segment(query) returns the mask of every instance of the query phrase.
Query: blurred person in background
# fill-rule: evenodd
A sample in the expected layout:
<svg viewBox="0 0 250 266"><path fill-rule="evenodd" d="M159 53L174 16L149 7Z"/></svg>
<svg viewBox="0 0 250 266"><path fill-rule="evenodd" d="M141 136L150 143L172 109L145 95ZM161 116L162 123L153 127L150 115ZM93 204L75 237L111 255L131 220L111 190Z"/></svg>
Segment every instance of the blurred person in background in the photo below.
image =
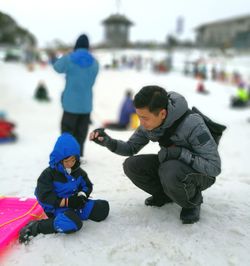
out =
<svg viewBox="0 0 250 266"><path fill-rule="evenodd" d="M197 222L200 217L200 207L203 201L202 191L214 184L216 177L221 171L221 162L216 141L215 140L202 117L198 113L190 112L186 99L181 95L175 92L166 92L163 88L156 86L145 86L134 96L134 104L140 120L140 125L127 142L113 139L105 133L104 129L97 129L90 133L90 139L98 144L106 147L111 151L119 155L128 156L123 165L124 171L131 181L138 187L152 196L145 199L145 205L160 207L168 203L174 202L182 207L180 218L183 224L191 224ZM135 156L149 141L158 142L160 146L159 154L142 154Z"/></svg>
<svg viewBox="0 0 250 266"><path fill-rule="evenodd" d="M199 77L198 78L198 84L197 82L196 92L202 94L209 94L209 93L208 89L207 91L204 84L204 80L202 76L201 76Z"/></svg>
<svg viewBox="0 0 250 266"><path fill-rule="evenodd" d="M244 82L240 82L237 88L237 91L236 96L232 97L231 100L231 107L239 107L243 108L248 106L249 100L250 99L248 91L245 87L245 86Z"/></svg>
<svg viewBox="0 0 250 266"><path fill-rule="evenodd" d="M40 80L35 90L34 98L39 101L50 101L50 99L48 95L48 90L46 85L44 81Z"/></svg>
<svg viewBox="0 0 250 266"><path fill-rule="evenodd" d="M6 115L4 111L0 111L0 144L2 143L11 142L15 142L17 138L16 133L15 135L14 130L16 126L15 124L11 122L6 119Z"/></svg>
<svg viewBox="0 0 250 266"><path fill-rule="evenodd" d="M125 94L125 98L123 101L120 112L119 117L119 121L117 122L108 122L104 123L104 127L107 128L111 129L124 130L128 129L130 125L132 117L132 115L136 113L135 108L133 102L132 96L132 92L131 90L127 90Z"/></svg>
<svg viewBox="0 0 250 266"><path fill-rule="evenodd" d="M93 106L93 94L92 90L99 70L99 65L97 61L91 53L88 36L86 34L82 34L77 38L73 51L56 60L53 66L58 73L64 73L66 81L65 87L61 98L63 110L63 114L61 124L61 132L67 132L72 134L77 140L80 146L80 156L84 157L84 144L88 131L90 120L90 116Z"/></svg>

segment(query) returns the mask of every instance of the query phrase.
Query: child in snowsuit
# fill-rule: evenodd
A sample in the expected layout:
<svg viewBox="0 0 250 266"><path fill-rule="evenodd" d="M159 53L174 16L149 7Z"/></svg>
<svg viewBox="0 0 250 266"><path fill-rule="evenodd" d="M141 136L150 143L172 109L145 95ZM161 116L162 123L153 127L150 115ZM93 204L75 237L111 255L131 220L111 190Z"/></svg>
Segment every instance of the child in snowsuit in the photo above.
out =
<svg viewBox="0 0 250 266"><path fill-rule="evenodd" d="M20 243L26 243L33 237L41 233L45 234L58 233L72 233L81 229L82 225L82 221L89 219L98 222L103 220L109 215L109 203L104 200L97 200L89 199L93 186L86 173L80 166L79 157L80 159L80 148L75 138L70 133L63 133L58 139L50 156L49 167L44 170L38 179L35 194L39 203L43 208L48 218L42 220L32 221L21 230L19 236Z"/></svg>
<svg viewBox="0 0 250 266"><path fill-rule="evenodd" d="M12 142L16 140L16 136L14 132L13 134L14 127L15 129L15 124L11 122L5 120L0 117L0 143L7 142Z"/></svg>

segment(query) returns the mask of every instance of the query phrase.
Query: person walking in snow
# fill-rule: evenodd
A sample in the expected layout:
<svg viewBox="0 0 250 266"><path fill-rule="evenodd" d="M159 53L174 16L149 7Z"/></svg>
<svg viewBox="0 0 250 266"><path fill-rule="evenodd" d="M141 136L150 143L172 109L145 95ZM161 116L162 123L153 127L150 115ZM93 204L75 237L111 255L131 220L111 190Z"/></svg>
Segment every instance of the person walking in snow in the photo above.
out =
<svg viewBox="0 0 250 266"><path fill-rule="evenodd" d="M63 114L61 124L61 132L69 132L76 138L80 145L80 156L84 157L84 144L88 131L90 120L90 115L92 110L93 94L92 90L99 70L99 66L97 61L89 50L89 40L86 34L81 34L78 38L75 44L74 50L68 54L56 60L53 66L58 73L65 73L66 77L66 83L61 100L62 100Z"/></svg>
<svg viewBox="0 0 250 266"><path fill-rule="evenodd" d="M136 94L133 101L140 121L140 125L132 135L127 142L111 138L103 129L97 129L90 133L89 139L105 147L117 154L125 156L130 156L124 161L123 168L125 173L137 187L152 195L145 200L146 206L156 206L160 207L167 203L175 202L182 207L180 218L184 224L189 224L197 222L200 217L200 207L203 201L202 192L214 183L217 175L221 173L221 162L216 143L214 139L201 116L196 113L190 113L187 102L183 96L175 92L168 92L163 88L156 86L145 86ZM158 142L160 146L159 154L144 154L135 156L149 141Z"/></svg>
<svg viewBox="0 0 250 266"><path fill-rule="evenodd" d="M78 143L74 137L68 133L64 133L58 138L50 157L49 166L43 171L38 179L35 191L35 196L47 215L48 219L44 219L30 222L19 233L19 243L25 243L29 242L31 238L36 236L39 234L65 233L67 234L75 232L81 229L82 225L82 221L89 219L98 222L102 221L109 215L109 203L105 200L95 200L89 198L93 188L93 186L87 174L80 166L80 148Z"/></svg>

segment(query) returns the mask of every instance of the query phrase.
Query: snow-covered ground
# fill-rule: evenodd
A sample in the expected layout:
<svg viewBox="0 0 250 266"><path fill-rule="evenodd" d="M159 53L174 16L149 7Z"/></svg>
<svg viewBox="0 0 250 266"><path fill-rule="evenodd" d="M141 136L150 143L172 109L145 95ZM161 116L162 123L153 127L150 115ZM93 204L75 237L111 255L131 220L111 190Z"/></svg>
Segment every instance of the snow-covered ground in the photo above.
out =
<svg viewBox="0 0 250 266"><path fill-rule="evenodd" d="M250 110L235 110L229 109L230 96L234 94L236 88L208 81L204 84L211 93L207 96L195 94L197 80L184 77L177 73L155 75L148 71L137 72L132 70L115 71L102 69L94 89L94 108L91 129L100 126L103 121L116 119L118 110L126 89L131 88L135 93L144 85L155 84L182 93L188 100L190 107L194 105L216 121L226 124L228 127L221 141L219 148L222 160L222 172L213 186L204 192L204 202L202 206L200 222L192 225L183 225L179 219L180 207L175 204L166 205L161 208L145 207L144 200L148 195L134 186L122 171L122 163L125 158L114 154L96 144L86 141L86 156L87 164L83 166L94 184L93 197L107 199L111 207L110 216L102 223L86 221L81 231L71 235L39 235L27 246L16 243L0 262L2 266L39 265L60 266L69 265L113 265L117 266L124 265L193 265L249 265L250 257L250 166L249 161L250 139L250 123L246 122L250 114ZM37 179L42 170L48 165L49 154L58 136L62 110L60 104L60 97L64 83L63 77L55 73L50 67L44 68L36 67L35 71L29 73L23 65L7 64L0 62L0 110L6 110L9 119L17 124L16 132L20 138L16 144L5 144L0 146L0 195L11 196L32 197ZM52 101L48 103L38 103L33 98L35 88L39 80L44 80L48 87ZM113 137L125 140L131 135L132 131L122 132L108 131ZM158 152L158 145L151 143L140 153Z"/></svg>

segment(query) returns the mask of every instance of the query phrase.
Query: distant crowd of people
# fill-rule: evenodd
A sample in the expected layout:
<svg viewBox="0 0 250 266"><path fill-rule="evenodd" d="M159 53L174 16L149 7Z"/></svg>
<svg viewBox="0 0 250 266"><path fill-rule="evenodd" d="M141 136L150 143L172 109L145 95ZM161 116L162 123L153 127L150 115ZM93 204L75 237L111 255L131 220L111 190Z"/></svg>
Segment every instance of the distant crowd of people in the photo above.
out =
<svg viewBox="0 0 250 266"><path fill-rule="evenodd" d="M201 78L204 80L210 79L210 80L222 82L231 84L236 85L243 81L243 78L239 71L234 71L231 73L227 72L221 67L216 66L214 63L210 69L207 64L204 60L197 60L195 61L187 61L184 63L184 67L183 71L184 75L193 77L197 78Z"/></svg>
<svg viewBox="0 0 250 266"><path fill-rule="evenodd" d="M190 62L186 61L184 67L184 75L189 76L196 78L198 81L196 91L203 94L208 94L209 92L205 87L204 81L208 79L233 85L237 88L236 94L230 98L230 107L234 108L238 108L238 107L242 108L250 106L250 83L244 80L244 77L237 71L233 71L232 73L228 73L222 69L218 69L214 64L209 73L205 60L196 60L198 61Z"/></svg>
<svg viewBox="0 0 250 266"><path fill-rule="evenodd" d="M110 63L106 63L104 66L105 69L113 69L117 70L128 69L134 69L138 71L145 70L150 70L156 73L164 73L168 72L172 70L172 60L171 56L164 57L161 59L156 59L152 57L148 56L144 57L140 55L123 55L119 56L114 56Z"/></svg>

